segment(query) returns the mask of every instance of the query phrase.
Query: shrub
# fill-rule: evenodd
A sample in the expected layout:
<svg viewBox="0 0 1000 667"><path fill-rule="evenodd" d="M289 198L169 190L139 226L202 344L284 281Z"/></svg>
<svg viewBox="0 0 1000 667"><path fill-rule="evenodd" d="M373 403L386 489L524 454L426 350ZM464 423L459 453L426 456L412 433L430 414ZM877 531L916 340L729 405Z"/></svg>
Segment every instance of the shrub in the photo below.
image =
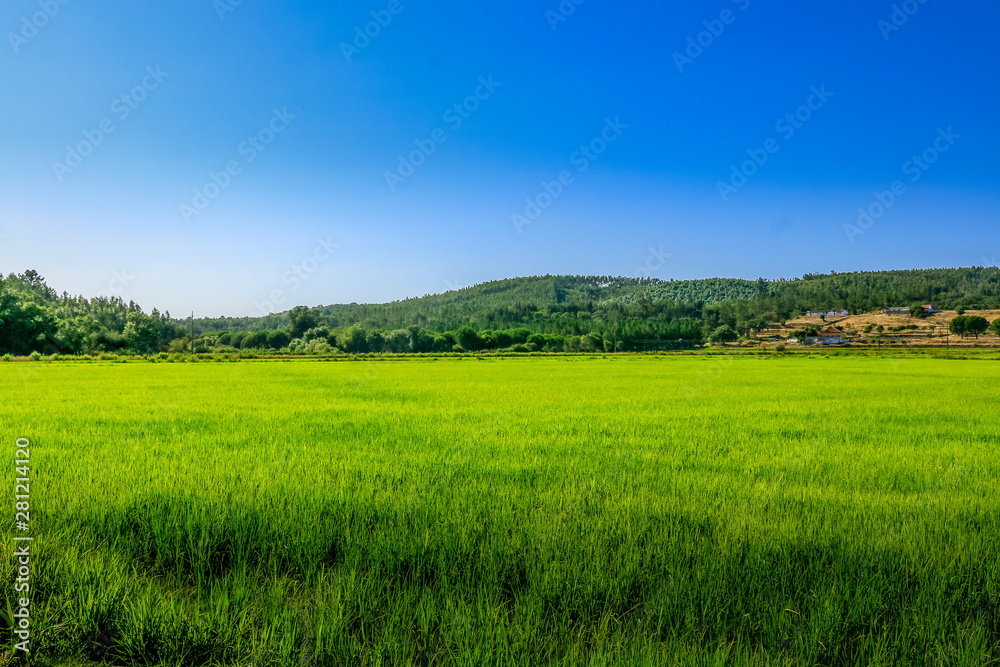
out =
<svg viewBox="0 0 1000 667"><path fill-rule="evenodd" d="M267 343L270 348L274 349L278 349L286 347L289 345L291 338L287 332L282 330L277 330L268 333L267 338ZM325 341L325 336L319 337Z"/></svg>
<svg viewBox="0 0 1000 667"><path fill-rule="evenodd" d="M41 359L42 355L37 351L33 351L30 355L30 358L34 361L38 361Z"/></svg>
<svg viewBox="0 0 1000 667"><path fill-rule="evenodd" d="M241 345L242 349L256 349L266 347L268 342L268 332L264 331L255 331L245 336L242 341Z"/></svg>
<svg viewBox="0 0 1000 667"><path fill-rule="evenodd" d="M2 359L5 363L11 361L12 357L11 353L7 353L3 355Z"/></svg>
<svg viewBox="0 0 1000 667"><path fill-rule="evenodd" d="M478 350L480 340L478 334L471 327L463 326L456 333L457 344L464 350L469 352Z"/></svg>

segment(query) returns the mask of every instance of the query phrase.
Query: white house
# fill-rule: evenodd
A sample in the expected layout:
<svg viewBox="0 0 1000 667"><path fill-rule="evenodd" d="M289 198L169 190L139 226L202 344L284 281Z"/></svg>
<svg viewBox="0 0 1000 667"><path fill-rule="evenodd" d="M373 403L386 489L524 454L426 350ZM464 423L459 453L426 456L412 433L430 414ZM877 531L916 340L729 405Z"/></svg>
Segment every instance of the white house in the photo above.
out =
<svg viewBox="0 0 1000 667"><path fill-rule="evenodd" d="M810 336L806 337L805 342L807 344L830 345L839 345L843 343L843 335L841 332L831 328L820 332L815 336Z"/></svg>
<svg viewBox="0 0 1000 667"><path fill-rule="evenodd" d="M811 317L818 317L825 316L829 317L842 316L848 316L849 312L846 310L832 310L830 311L809 311L805 314Z"/></svg>

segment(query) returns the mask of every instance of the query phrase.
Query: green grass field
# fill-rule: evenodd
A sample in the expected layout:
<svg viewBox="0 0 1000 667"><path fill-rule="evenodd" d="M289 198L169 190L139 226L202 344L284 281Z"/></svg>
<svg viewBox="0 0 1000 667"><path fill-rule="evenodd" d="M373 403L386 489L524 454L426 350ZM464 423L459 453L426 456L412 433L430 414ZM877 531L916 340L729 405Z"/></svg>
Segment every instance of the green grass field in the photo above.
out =
<svg viewBox="0 0 1000 667"><path fill-rule="evenodd" d="M1000 364L993 360L677 356L226 363L0 363L9 520L5 520L0 654L10 650L15 562L12 555L15 438L31 439L32 654L37 664L226 665L976 665L1000 663Z"/></svg>

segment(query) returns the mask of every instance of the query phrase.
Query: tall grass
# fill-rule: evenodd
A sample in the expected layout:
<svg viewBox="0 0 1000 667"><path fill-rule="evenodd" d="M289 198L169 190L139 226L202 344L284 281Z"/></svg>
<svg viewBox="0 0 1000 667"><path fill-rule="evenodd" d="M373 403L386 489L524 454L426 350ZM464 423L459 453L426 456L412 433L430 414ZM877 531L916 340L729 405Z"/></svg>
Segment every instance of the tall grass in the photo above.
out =
<svg viewBox="0 0 1000 667"><path fill-rule="evenodd" d="M1000 422L997 418L999 365L990 361L852 358L579 358L558 359L450 359L352 363L16 364L0 366L4 433L32 439L35 655L127 665L609 665L613 664L982 665L1000 660ZM14 560L5 558L2 580L7 601L13 597ZM10 650L10 633L0 613L1 641Z"/></svg>

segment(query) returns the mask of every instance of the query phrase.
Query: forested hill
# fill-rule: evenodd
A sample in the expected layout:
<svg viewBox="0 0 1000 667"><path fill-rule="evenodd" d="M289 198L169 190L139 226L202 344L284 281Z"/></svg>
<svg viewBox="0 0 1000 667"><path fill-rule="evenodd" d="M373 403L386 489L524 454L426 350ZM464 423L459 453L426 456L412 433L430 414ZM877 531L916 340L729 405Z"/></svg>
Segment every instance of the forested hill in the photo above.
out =
<svg viewBox="0 0 1000 667"><path fill-rule="evenodd" d="M259 318L209 318L186 322L117 298L88 298L55 292L35 270L0 278L0 354L126 352L142 353L184 348L189 325L196 332L195 350L247 349L322 349L323 344L346 352L501 349L517 345L546 349L648 349L666 345L692 345L720 335L746 336L810 310L846 309L855 314L888 307L930 303L940 308L1000 309L1000 268L969 268L806 275L801 278L777 281L724 279L669 281L601 276L543 276L499 280L449 292L378 305L352 304L297 308Z"/></svg>
<svg viewBox="0 0 1000 667"><path fill-rule="evenodd" d="M749 319L763 316L778 322L813 309L846 309L852 312L868 312L891 306L909 306L915 302L932 303L940 308L1000 308L1000 267L975 267L971 268L818 274L808 274L800 278L774 281L713 278L700 280L670 281L602 276L547 276L516 278L489 282L458 290L383 304L324 305L313 309L331 327L357 326L385 329L419 326L443 332L467 325L480 329L526 325L538 319L584 311L591 313L627 309L641 303L655 306L656 311L681 309L687 316L704 309L732 311ZM288 328L288 311L261 318L216 318L196 320L196 326L214 330L246 330Z"/></svg>

